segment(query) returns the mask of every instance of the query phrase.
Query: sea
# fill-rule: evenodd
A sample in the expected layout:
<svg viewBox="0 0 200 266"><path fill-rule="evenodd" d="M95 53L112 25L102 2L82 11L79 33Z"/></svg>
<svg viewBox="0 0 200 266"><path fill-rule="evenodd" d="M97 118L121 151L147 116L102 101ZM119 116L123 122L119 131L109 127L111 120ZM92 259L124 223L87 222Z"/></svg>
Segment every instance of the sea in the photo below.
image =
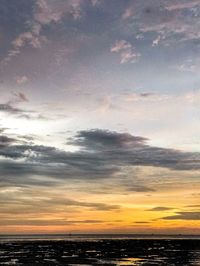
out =
<svg viewBox="0 0 200 266"><path fill-rule="evenodd" d="M0 235L0 265L70 265L82 265L86 266L93 265L144 265L191 266L200 266L200 236L190 235L156 235L108 234L68 234L64 235L59 234L53 235Z"/></svg>

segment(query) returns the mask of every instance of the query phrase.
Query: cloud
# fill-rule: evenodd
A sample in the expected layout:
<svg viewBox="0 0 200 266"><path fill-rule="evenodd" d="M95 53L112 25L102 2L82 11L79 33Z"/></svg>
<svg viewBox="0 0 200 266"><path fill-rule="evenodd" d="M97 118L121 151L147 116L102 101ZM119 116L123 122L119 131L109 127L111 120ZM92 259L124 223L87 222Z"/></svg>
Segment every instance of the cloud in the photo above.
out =
<svg viewBox="0 0 200 266"><path fill-rule="evenodd" d="M34 226L43 226L66 225L70 225L89 224L97 224L104 223L104 221L102 220L81 220L77 220L59 219L38 219L40 218L31 219L25 218L27 219L16 220L16 218L12 218L14 219L1 219L0 224L1 225L6 225L29 226L27 225Z"/></svg>
<svg viewBox="0 0 200 266"><path fill-rule="evenodd" d="M90 208L98 211L104 211L119 210L121 206L113 204L97 203L89 202L84 202L73 200L69 200L69 199L67 200L62 200L62 204L69 206L73 206L84 207Z"/></svg>
<svg viewBox="0 0 200 266"><path fill-rule="evenodd" d="M111 52L120 52L120 51L132 48L132 45L128 42L124 40L119 40L121 41L116 41L116 42L111 48Z"/></svg>
<svg viewBox="0 0 200 266"><path fill-rule="evenodd" d="M140 54L138 53L136 53L130 50L126 50L122 52L121 51L120 57L121 55L121 60L120 62L121 64L131 62L129 63L134 63L138 61L138 59L140 56Z"/></svg>
<svg viewBox="0 0 200 266"><path fill-rule="evenodd" d="M162 218L160 219L167 220L200 220L200 212L178 212L178 213L174 215L168 216Z"/></svg>
<svg viewBox="0 0 200 266"><path fill-rule="evenodd" d="M17 142L17 140L13 138L8 137L3 135L0 135L0 148L6 147L7 146L15 142Z"/></svg>
<svg viewBox="0 0 200 266"><path fill-rule="evenodd" d="M18 107L19 104L21 103L25 103L29 102L29 100L25 93L19 92L13 92L12 95L11 99L5 103L0 103L0 113L6 113L4 114L15 116L13 117L18 118L30 120L49 120L50 118L37 111L27 109L23 108L23 109Z"/></svg>
<svg viewBox="0 0 200 266"><path fill-rule="evenodd" d="M186 207L191 208L200 208L200 204L195 204L191 205L187 205Z"/></svg>
<svg viewBox="0 0 200 266"><path fill-rule="evenodd" d="M0 112L4 112L10 114L19 114L24 112L23 110L12 106L11 104L7 103L3 104L5 103L1 104L0 105Z"/></svg>
<svg viewBox="0 0 200 266"><path fill-rule="evenodd" d="M138 185L130 185L127 187L127 191L138 192L154 192L155 190L155 189L147 187L148 186Z"/></svg>
<svg viewBox="0 0 200 266"><path fill-rule="evenodd" d="M100 0L91 0L92 7L93 6L99 6L101 2Z"/></svg>
<svg viewBox="0 0 200 266"><path fill-rule="evenodd" d="M35 120L50 120L50 118L46 117L46 116L36 112L33 110L27 110L16 107L12 104L10 103L3 103L1 104L0 105L0 112L4 113L8 115L11 115L15 117L20 119ZM18 97L11 101L13 103L14 100L15 103L26 102L28 101L28 98L24 95L26 94L17 94L18 95L15 95Z"/></svg>
<svg viewBox="0 0 200 266"><path fill-rule="evenodd" d="M158 46L158 45L162 39L161 35L158 35L156 39L153 40L152 45L153 47Z"/></svg>
<svg viewBox="0 0 200 266"><path fill-rule="evenodd" d="M11 49L10 51L9 49L7 56L2 60L1 64L3 65L8 63L12 58L18 56L16 55L20 54L20 50L18 49Z"/></svg>
<svg viewBox="0 0 200 266"><path fill-rule="evenodd" d="M79 19L82 15L82 7L81 9L82 1L80 0L67 0L69 1L61 0L60 1L54 0L37 0L37 6L36 11L34 15L35 21L39 22L41 25L45 25L50 23L52 22L57 23L67 14L71 15L74 19Z"/></svg>
<svg viewBox="0 0 200 266"><path fill-rule="evenodd" d="M115 204L108 204L96 202L97 203L91 202L86 202L64 198L59 199L55 198L51 198L53 199L47 199L46 202L43 198L44 205L45 203L50 206L51 206L55 204L57 205L68 206L68 207L71 206L88 208L92 210L100 211L104 211L119 210L120 208L120 206Z"/></svg>
<svg viewBox="0 0 200 266"><path fill-rule="evenodd" d="M15 57L20 54L22 48L28 45L32 47L33 48L37 49L42 47L42 45L48 42L47 38L43 35L40 34L41 29L40 25L38 31L35 31L35 22L29 31L24 32L20 33L13 41L12 44L13 48L9 50L7 55L2 62L3 64L7 64L13 57ZM26 79L22 80L22 83L17 83L20 84L27 82L24 80Z"/></svg>
<svg viewBox="0 0 200 266"><path fill-rule="evenodd" d="M14 102L28 102L29 101L27 97L24 93L20 92L16 92L12 94L15 96Z"/></svg>
<svg viewBox="0 0 200 266"><path fill-rule="evenodd" d="M5 132L7 128L2 128L1 126L0 130L0 134L1 133Z"/></svg>
<svg viewBox="0 0 200 266"><path fill-rule="evenodd" d="M170 207L165 207L159 206L161 207L155 207L151 209L147 210L150 211L166 211L174 209Z"/></svg>
<svg viewBox="0 0 200 266"><path fill-rule="evenodd" d="M200 38L199 31L200 26L199 23L199 11L200 4L198 0L184 1L179 0L175 1L166 0L141 1L137 0L131 2L125 9L122 15L122 20L126 27L141 33L157 33L158 37L153 40L153 46L157 46L159 42L163 41L162 43L165 45L169 45L169 42L175 42L186 41Z"/></svg>
<svg viewBox="0 0 200 266"><path fill-rule="evenodd" d="M129 102L142 101L159 101L164 100L169 98L169 96L168 95L160 94L161 95L151 92L144 92L140 93L128 93L124 94L124 100Z"/></svg>
<svg viewBox="0 0 200 266"><path fill-rule="evenodd" d="M166 9L170 11L177 10L192 8L193 8L200 5L199 1L197 0L192 0L188 2L184 2L176 1L173 3L169 3L167 6L166 4Z"/></svg>
<svg viewBox="0 0 200 266"><path fill-rule="evenodd" d="M45 36L42 36L38 34L40 33L36 33L29 31L30 32L25 32L20 34L13 42L13 45L15 49L19 49L23 47L28 44L34 48L41 48L43 42L44 44L47 40Z"/></svg>
<svg viewBox="0 0 200 266"><path fill-rule="evenodd" d="M145 221L134 221L135 224L149 224L151 222Z"/></svg>
<svg viewBox="0 0 200 266"><path fill-rule="evenodd" d="M137 136L133 136L127 133L119 133L112 131L96 129L93 130L85 130L78 132L76 136L67 142L70 144L76 145L80 147L83 147L85 151L86 150L93 152L103 150L101 151L112 150L114 151L120 149L124 150L122 149L124 148L131 149L131 147L143 145L144 142L148 139L143 137Z"/></svg>
<svg viewBox="0 0 200 266"><path fill-rule="evenodd" d="M11 115L17 118L31 119L34 120L34 119L41 120L47 119L46 117L32 110L27 110L20 108L16 107L15 105L22 102L27 102L29 101L25 94L23 93L15 93L13 94L15 97L6 103L0 103L0 112L10 115Z"/></svg>
<svg viewBox="0 0 200 266"><path fill-rule="evenodd" d="M116 53L120 54L121 61L120 62L121 64L126 63L133 63L137 62L140 56L141 56L140 53L136 53L135 49L132 45L132 44L124 40L118 40L120 41L116 41L114 45L111 47L110 51Z"/></svg>
<svg viewBox="0 0 200 266"><path fill-rule="evenodd" d="M2 177L1 184L30 184L51 185L68 180L77 179L84 180L110 178L122 173L125 167L148 166L165 168L179 171L188 170L200 170L200 153L185 152L171 149L148 146L146 137L136 136L126 133L121 133L96 129L94 130L82 131L78 132L76 136L68 140L68 144L77 146L78 150L74 152L70 152L53 147L26 143L7 143L0 150L1 161L0 162L0 170ZM137 192L147 192L154 190L141 184L131 184L130 190ZM46 178L33 178L41 176Z"/></svg>
<svg viewBox="0 0 200 266"><path fill-rule="evenodd" d="M139 96L142 97L146 98L154 95L153 93L149 92L143 92L145 93L140 93Z"/></svg>
<svg viewBox="0 0 200 266"><path fill-rule="evenodd" d="M100 212L98 213L105 212L116 211L118 214L121 210L121 206L116 204L98 202L86 199L78 200L71 199L66 197L66 192L61 193L46 189L43 187L35 189L36 188L24 186L20 188L15 186L16 187L5 187L0 187L0 220L6 219L7 217L12 218L16 220L30 219L34 218L35 219L40 220L40 214L47 214L52 213L58 214L58 210L66 210L60 214L63 218L67 216L69 218L71 214L78 213L83 211L90 212ZM88 223L97 222L97 220L87 220ZM2 203L7 203L6 206ZM65 218L65 221L69 220Z"/></svg>
<svg viewBox="0 0 200 266"><path fill-rule="evenodd" d="M116 106L111 102L113 102L110 96L106 95L108 96L103 97L99 99L98 100L98 106L97 110L101 112L101 113L105 113L109 110L111 109L115 109L118 107Z"/></svg>
<svg viewBox="0 0 200 266"><path fill-rule="evenodd" d="M19 86L20 85L27 83L29 79L28 78L28 77L24 75L25 76L20 76L16 78L16 82Z"/></svg>
<svg viewBox="0 0 200 266"><path fill-rule="evenodd" d="M198 57L192 58L188 57L187 59L181 60L183 61L178 64L175 64L170 67L171 68L177 70L181 72L193 73L195 74L199 73L200 65L200 61Z"/></svg>
<svg viewBox="0 0 200 266"><path fill-rule="evenodd" d="M33 10L33 17L28 19L26 23L29 27L28 31L21 32L12 42L13 47L9 50L7 55L1 63L6 64L13 58L20 54L22 48L28 45L33 48L38 49L42 48L43 45L48 43L49 41L46 36L42 33L43 27L44 27L52 23L58 23L62 20L65 15L69 15L76 20L81 18L83 9L82 10L83 1L79 0L67 0L69 1L62 0L56 1L58 0L36 0L35 4L32 8Z"/></svg>

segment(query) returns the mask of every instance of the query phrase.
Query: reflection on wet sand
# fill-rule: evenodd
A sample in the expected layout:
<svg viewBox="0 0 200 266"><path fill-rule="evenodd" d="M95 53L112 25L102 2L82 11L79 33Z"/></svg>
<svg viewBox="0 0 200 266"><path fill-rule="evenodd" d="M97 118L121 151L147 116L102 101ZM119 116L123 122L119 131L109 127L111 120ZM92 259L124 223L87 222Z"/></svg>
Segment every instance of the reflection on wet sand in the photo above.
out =
<svg viewBox="0 0 200 266"><path fill-rule="evenodd" d="M133 240L129 239L113 240L103 239L105 240L71 241L54 241L45 240L5 242L0 243L0 264L3 265L116 265L120 266L125 265L168 265L195 266L200 265L200 240L157 240L152 240L143 239Z"/></svg>

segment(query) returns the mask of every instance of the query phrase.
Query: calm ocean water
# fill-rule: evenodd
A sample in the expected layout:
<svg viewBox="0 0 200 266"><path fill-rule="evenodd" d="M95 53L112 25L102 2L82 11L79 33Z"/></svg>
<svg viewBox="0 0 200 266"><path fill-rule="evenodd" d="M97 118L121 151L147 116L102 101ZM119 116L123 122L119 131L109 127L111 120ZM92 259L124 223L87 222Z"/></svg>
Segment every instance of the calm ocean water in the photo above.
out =
<svg viewBox="0 0 200 266"><path fill-rule="evenodd" d="M186 236L142 235L14 235L0 235L0 265L86 265L165 265L196 266L200 265L200 236Z"/></svg>

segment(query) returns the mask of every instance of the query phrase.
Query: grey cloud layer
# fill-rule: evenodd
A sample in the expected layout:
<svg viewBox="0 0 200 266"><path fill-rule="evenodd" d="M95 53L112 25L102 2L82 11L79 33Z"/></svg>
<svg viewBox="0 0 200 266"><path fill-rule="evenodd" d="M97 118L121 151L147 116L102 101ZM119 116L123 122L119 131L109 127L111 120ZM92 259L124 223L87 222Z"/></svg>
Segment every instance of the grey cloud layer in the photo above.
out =
<svg viewBox="0 0 200 266"><path fill-rule="evenodd" d="M2 187L8 184L40 184L51 185L66 179L78 179L85 180L112 177L122 171L124 167L145 166L162 167L175 170L200 170L200 154L196 153L182 152L177 150L154 147L147 144L147 139L139 136L133 136L129 134L95 129L97 130L80 131L75 137L68 140L68 144L79 146L79 151L71 152L58 149L54 147L30 144L29 142L20 143L20 139L15 139L2 134L0 152L1 159L0 163L1 183ZM152 191L154 190L139 185L130 189L133 191ZM51 177L54 179L42 178L34 178L39 176L47 177Z"/></svg>
<svg viewBox="0 0 200 266"><path fill-rule="evenodd" d="M16 107L15 103L16 104L22 102L28 102L28 99L26 95L22 93L16 93L14 94L15 98L14 99L9 101L5 103L0 103L0 113L3 113L7 115L11 115L16 118L21 118L31 120L48 120L49 118L38 112L32 110L28 110L23 108Z"/></svg>
<svg viewBox="0 0 200 266"><path fill-rule="evenodd" d="M2 103L4 104L0 104L0 112L4 112L9 114L13 114L16 115L24 113L24 112L23 110L12 106L11 104L7 103Z"/></svg>
<svg viewBox="0 0 200 266"><path fill-rule="evenodd" d="M73 212L76 212L76 207L78 211L79 210L85 208L90 211L119 211L122 206L115 204L109 204L98 202L94 202L80 201L71 199L58 195L56 197L52 194L50 195L43 193L44 195L42 198L38 195L31 194L31 191L28 189L23 189L23 196L20 192L16 194L15 193L8 195L3 194L5 193L0 194L0 204L1 202L0 211L1 212L0 217L2 218L7 216L7 214L11 215L11 214L15 217L21 214L22 211L28 207L27 213L31 214L36 214L42 210L43 213L47 213L51 211L56 212L58 208L68 207L67 211L70 212L70 208L73 207ZM6 201L7 205L5 210L5 205L2 204ZM36 207L40 205L40 208Z"/></svg>
<svg viewBox="0 0 200 266"><path fill-rule="evenodd" d="M160 206L159 207L155 207L147 211L164 211L171 210L174 208L168 207L166 207L162 206L164 207Z"/></svg>
<svg viewBox="0 0 200 266"><path fill-rule="evenodd" d="M51 219L53 220L48 219L44 220L45 219L31 219L17 220L16 222L16 219L6 219L0 221L0 225L7 226L13 225L22 226L40 226L59 225L71 225L90 224L98 224L106 222L102 220L76 220L58 219Z"/></svg>
<svg viewBox="0 0 200 266"><path fill-rule="evenodd" d="M196 211L198 212L179 212L174 215L164 217L161 219L168 220L200 220L200 212Z"/></svg>

